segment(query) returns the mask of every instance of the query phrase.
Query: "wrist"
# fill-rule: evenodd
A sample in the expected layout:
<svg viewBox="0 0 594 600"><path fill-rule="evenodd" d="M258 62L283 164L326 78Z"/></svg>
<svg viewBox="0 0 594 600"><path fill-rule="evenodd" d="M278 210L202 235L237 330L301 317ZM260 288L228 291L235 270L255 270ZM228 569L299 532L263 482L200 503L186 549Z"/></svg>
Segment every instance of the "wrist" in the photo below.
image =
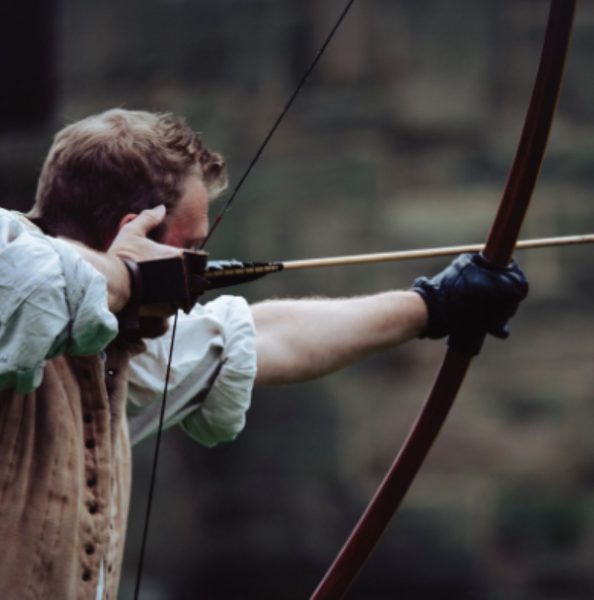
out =
<svg viewBox="0 0 594 600"><path fill-rule="evenodd" d="M424 309L424 324L419 328L418 335L419 338L423 338L438 339L446 336L449 332L446 314L442 305L441 298L432 281L425 277L419 277L414 282L412 287L408 292L415 293L423 305Z"/></svg>
<svg viewBox="0 0 594 600"><path fill-rule="evenodd" d="M134 329L138 327L140 300L142 296L142 279L139 267L136 261L128 257L122 256L117 256L118 260L124 268L126 273L127 293L126 299L119 313L120 322L123 327L127 329Z"/></svg>
<svg viewBox="0 0 594 600"><path fill-rule="evenodd" d="M411 321L414 337L424 337L429 324L429 311L427 303L422 293L416 289L411 289L404 292L410 299L411 305L414 307L413 312L414 317Z"/></svg>

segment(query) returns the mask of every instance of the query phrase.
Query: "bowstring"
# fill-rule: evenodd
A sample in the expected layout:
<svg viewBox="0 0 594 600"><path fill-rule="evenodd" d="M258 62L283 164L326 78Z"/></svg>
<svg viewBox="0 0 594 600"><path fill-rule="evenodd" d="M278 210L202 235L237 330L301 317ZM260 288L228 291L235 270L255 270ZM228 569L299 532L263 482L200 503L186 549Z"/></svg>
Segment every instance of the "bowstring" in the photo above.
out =
<svg viewBox="0 0 594 600"><path fill-rule="evenodd" d="M324 53L349 11L355 0L348 0L332 28L309 66L304 73L290 97L276 119L265 137L233 190L233 191L214 221L206 237L200 247L202 250L231 207L238 193L257 162L281 123L299 94L304 87L309 77Z"/></svg>
<svg viewBox="0 0 594 600"><path fill-rule="evenodd" d="M147 501L139 561L135 586L134 599L138 600L142 575L148 533L156 480L156 474L161 444L169 380L170 376L174 343L178 320L178 312L176 312L173 322L170 347L165 377L165 381L163 395L161 403L158 427L149 486L149 491Z"/></svg>
<svg viewBox="0 0 594 600"><path fill-rule="evenodd" d="M215 219L199 249L204 248L225 216L230 210L240 190L299 94L347 15L356 0L348 0L330 31L284 106L258 148L223 207ZM156 481L156 477L164 420L171 367L178 317L178 313L176 312L173 325L160 412L153 458L143 530L140 554L135 585L134 600L138 600L144 564L152 506Z"/></svg>

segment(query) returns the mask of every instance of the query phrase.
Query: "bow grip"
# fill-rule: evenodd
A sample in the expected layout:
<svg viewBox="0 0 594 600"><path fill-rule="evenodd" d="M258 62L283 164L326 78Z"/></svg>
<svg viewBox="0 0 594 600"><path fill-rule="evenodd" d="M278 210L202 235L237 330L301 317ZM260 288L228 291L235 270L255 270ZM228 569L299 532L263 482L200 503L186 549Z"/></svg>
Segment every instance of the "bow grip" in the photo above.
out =
<svg viewBox="0 0 594 600"><path fill-rule="evenodd" d="M208 282L203 276L207 263L208 253L201 251L184 251L182 256L163 259L139 262L138 267L142 290L139 299L139 306L146 306L164 304L172 304L188 313L192 308L201 294L208 288Z"/></svg>

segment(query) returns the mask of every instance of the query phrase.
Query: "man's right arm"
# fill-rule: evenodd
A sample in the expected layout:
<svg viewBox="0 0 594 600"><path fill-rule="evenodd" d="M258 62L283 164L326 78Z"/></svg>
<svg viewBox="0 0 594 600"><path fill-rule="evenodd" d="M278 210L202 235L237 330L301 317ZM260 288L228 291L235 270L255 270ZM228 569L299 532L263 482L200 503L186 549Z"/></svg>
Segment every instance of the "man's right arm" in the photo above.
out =
<svg viewBox="0 0 594 600"><path fill-rule="evenodd" d="M104 276L107 284L108 300L108 305L111 312L117 314L124 308L130 296L131 290L129 274L121 258L128 258L137 262L175 257L181 254L181 249L156 243L145 236L161 222L165 216L165 209L163 205L155 208L142 211L136 218L122 227L106 253L96 252L81 244L70 240L66 240L79 254L85 260Z"/></svg>
<svg viewBox="0 0 594 600"><path fill-rule="evenodd" d="M93 266L105 279L107 287L108 299L108 307L111 312L115 314L119 313L126 304L130 296L131 288L128 272L122 260L115 255L100 253L76 242L66 240L69 245L87 262Z"/></svg>
<svg viewBox="0 0 594 600"><path fill-rule="evenodd" d="M156 208L142 213L136 218L121 228L107 253L95 252L75 242L45 236L22 217L14 213L0 209L0 389L13 388L22 393L27 393L39 385L45 360L60 354L89 355L101 351L119 331L115 314L127 304L131 292L128 272L121 259L125 257L137 261L171 257L179 254L180 250L158 244L146 238L146 234L164 218L164 209Z"/></svg>

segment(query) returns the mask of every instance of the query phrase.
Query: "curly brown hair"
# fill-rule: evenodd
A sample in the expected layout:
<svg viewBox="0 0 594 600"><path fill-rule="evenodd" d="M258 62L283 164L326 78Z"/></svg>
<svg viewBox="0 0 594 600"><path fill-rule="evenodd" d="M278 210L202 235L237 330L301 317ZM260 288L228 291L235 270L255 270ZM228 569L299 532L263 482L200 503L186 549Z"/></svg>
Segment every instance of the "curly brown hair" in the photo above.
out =
<svg viewBox="0 0 594 600"><path fill-rule="evenodd" d="M184 182L189 175L196 174L202 178L211 199L219 195L227 186L227 173L224 159L221 155L210 152L203 144L199 134L190 129L182 119L168 113L158 113L113 109L71 124L57 133L44 163L38 184L32 215L40 219L47 231L54 235L63 235L80 241L95 249L104 250L117 232L118 224L125 215L164 204L168 213L172 212L181 198Z"/></svg>

